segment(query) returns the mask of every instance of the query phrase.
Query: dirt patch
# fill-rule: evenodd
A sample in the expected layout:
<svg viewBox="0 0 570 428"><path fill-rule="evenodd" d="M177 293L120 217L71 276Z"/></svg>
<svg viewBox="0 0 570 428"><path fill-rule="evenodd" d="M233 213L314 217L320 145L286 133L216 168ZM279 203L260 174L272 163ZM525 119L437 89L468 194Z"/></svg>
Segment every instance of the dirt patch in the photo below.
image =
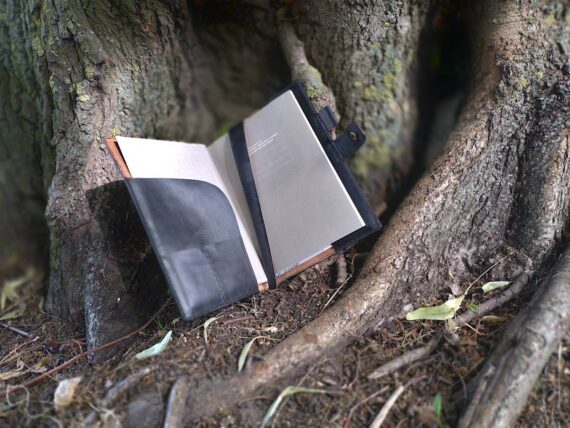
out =
<svg viewBox="0 0 570 428"><path fill-rule="evenodd" d="M185 375L192 386L198 378L235 375L240 353L247 342L258 336L249 353L250 361L260 359L268 349L319 315L335 292L339 296L344 293L330 287L335 281L334 265L324 263L304 273L275 290L238 303L211 315L216 319L208 324L206 343L203 325L209 316L190 324L180 321L176 308L172 303L126 349L108 361L93 363L85 358L26 391L8 394L0 408L0 423L9 426L78 426L90 415L111 425L119 419L125 427L137 423L135 411L147 396L161 397L165 403L172 383ZM505 325L529 299L533 291L531 286L519 299L495 312L497 324L481 322L461 329L455 338L447 336L429 356L391 375L373 381L366 378L375 368L410 349L423 345L437 332L445 328L444 323L397 320L386 323L370 336L361 338L342 354L311 367L301 379L291 379L290 384L324 390L328 394L298 394L287 399L272 421L274 426L367 426L398 387L412 381L391 409L385 426L453 426L466 399L468 384L498 340ZM0 328L0 365L3 373L12 372L15 376L2 382L0 388L23 383L84 351L83 335L68 324L39 310L40 296L27 297L26 314L3 322L30 335L26 337L5 328ZM552 358L543 373L519 422L521 426L568 426L570 421L570 344L567 340ZM259 426L268 407L286 384L268 386L255 397L240 403L236 409L224 409L213 417L198 422L199 426ZM71 405L58 413L53 407L53 394L59 380L82 375ZM168 331L172 331L172 341L160 356L141 361L134 361L133 355L160 341ZM147 368L149 372L107 404L104 400L111 390L130 376ZM474 292L468 303L478 304L485 296Z"/></svg>

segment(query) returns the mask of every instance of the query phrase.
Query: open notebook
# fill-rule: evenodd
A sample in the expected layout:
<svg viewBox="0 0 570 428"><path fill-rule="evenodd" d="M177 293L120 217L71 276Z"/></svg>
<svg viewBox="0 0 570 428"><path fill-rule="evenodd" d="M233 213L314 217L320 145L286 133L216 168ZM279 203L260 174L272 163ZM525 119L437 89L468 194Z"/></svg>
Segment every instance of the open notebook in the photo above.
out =
<svg viewBox="0 0 570 428"><path fill-rule="evenodd" d="M341 249L345 248L380 226L346 166L343 160L364 142L364 135L354 126L335 141L330 138L330 132L336 124L329 110L316 113L298 85L294 84L240 124L238 133L232 131L209 145L124 137L106 140L111 152L121 168L132 196L184 317L191 319L266 288L273 283L279 282Z"/></svg>

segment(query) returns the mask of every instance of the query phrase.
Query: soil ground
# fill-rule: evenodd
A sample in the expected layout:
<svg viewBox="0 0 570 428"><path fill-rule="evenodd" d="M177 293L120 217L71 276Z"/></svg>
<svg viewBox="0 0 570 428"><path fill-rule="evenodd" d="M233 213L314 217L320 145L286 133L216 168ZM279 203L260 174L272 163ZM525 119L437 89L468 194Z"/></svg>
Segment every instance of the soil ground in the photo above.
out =
<svg viewBox="0 0 570 428"><path fill-rule="evenodd" d="M296 277L274 291L258 295L210 315L217 318L207 328L207 343L203 334L206 317L191 324L180 321L175 305L171 303L147 328L111 359L95 363L83 359L26 391L5 395L0 403L0 426L81 426L88 415L98 409L101 426L145 426L161 420L160 405L154 418L139 419L129 405L149 392L166 402L171 384L182 376L188 376L192 384L196 378L235 375L239 356L247 341L259 336L250 350L250 358L261 358L269 348L316 317L335 293L337 299L349 285L334 290L335 265L324 263ZM480 321L458 331L454 340L449 334L429 356L384 378L372 381L366 378L373 369L401 354L424 344L436 333L446 329L444 322L414 322L398 320L382 325L370 336L361 338L342 354L310 368L302 378L290 384L325 390L328 394L297 394L287 399L271 422L274 427L311 427L315 426L350 427L368 426L397 387L413 380L391 409L384 427L435 427L454 426L466 398L468 384L493 348L506 324L530 300L537 282L529 285L518 299L492 313L500 318L493 324ZM25 331L31 339L0 326L0 374L13 373L18 375L0 382L0 389L23 383L84 351L83 334L65 322L42 312L40 293L20 297L18 303L27 305L24 315L1 322ZM522 427L570 427L570 340L562 343L545 368L518 423ZM286 384L269 386L258 396L200 422L198 426L259 426L269 406ZM59 380L82 375L71 404L60 411L54 410L53 397ZM108 391L131 374L151 366L153 371L102 409L101 404ZM160 355L139 361L132 360L135 354L157 343L170 329L173 333L172 341ZM474 286L465 306L488 299ZM352 264L360 256L347 255L350 271ZM441 413L435 403L438 393L441 397ZM246 367L243 376L249 376Z"/></svg>

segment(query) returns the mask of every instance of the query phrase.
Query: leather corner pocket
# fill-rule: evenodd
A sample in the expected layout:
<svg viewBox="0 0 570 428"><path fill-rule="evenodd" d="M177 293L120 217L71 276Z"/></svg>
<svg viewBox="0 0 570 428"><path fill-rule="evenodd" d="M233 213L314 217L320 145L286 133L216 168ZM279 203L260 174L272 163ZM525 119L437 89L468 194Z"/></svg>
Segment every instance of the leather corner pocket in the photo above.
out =
<svg viewBox="0 0 570 428"><path fill-rule="evenodd" d="M184 319L190 320L257 292L257 282L250 262L245 250L234 212L225 194L213 184L197 180L148 178L136 178L127 180L128 187L159 260Z"/></svg>

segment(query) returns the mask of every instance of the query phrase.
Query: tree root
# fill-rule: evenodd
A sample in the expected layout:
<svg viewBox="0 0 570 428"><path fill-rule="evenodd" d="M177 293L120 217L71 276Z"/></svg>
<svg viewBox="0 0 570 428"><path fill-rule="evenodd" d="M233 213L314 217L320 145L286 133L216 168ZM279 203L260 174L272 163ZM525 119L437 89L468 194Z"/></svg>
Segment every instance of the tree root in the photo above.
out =
<svg viewBox="0 0 570 428"><path fill-rule="evenodd" d="M110 389L105 397L98 406L103 409L107 409L109 406L130 389L136 385L145 377L154 371L158 366L148 366L130 375L118 383ZM83 423L85 427L94 423L99 415L99 411L97 410L88 415Z"/></svg>
<svg viewBox="0 0 570 428"><path fill-rule="evenodd" d="M538 58L546 58L548 50L542 40L533 41L533 62L527 62L529 49L525 47L513 25L524 27L526 20L534 20L532 6L511 2L505 5L487 2L479 9L482 31L476 34L479 46L486 47L478 53L479 75L457 127L444 152L425 175L393 216L376 243L355 283L340 299L317 318L270 350L261 362L252 365L248 370L227 379L200 379L186 410L188 422L230 407L264 387L273 386L300 374L308 367L318 363L379 326L388 319L402 314L407 304L415 306L438 295L448 286L450 272L458 283L471 279L475 271L483 271L482 264L502 256L510 246L509 233L527 224L523 210L514 215L512 209L521 177L530 180L526 170L521 168L521 157L526 156L534 162L537 153L526 153L523 138L513 139L511 133L504 133L504 124L508 122L513 130L542 129L533 119L536 115L533 103L526 103L526 114L520 114L521 103L510 95L512 91L519 91L519 77L513 77L511 63L519 61L532 69ZM549 137L541 139L541 145L554 153L562 149L560 135L565 122L557 113L563 109L566 98L562 97L542 106L544 117L551 117ZM294 70L297 64L306 64L291 28L284 26L279 30L286 55ZM565 193L556 203L545 207L544 222L554 217L558 234L568 218L568 200ZM568 157L558 156L555 163L546 154L544 163L559 181L553 180L552 189L566 184L559 172L568 167ZM540 266L554 244L553 239L533 255L533 265ZM525 91L537 97L543 96L543 85L538 83ZM538 180L533 183L533 190L541 194L545 182ZM538 230L544 226L541 222L532 225ZM532 131L526 131L529 139L534 138Z"/></svg>
<svg viewBox="0 0 570 428"><path fill-rule="evenodd" d="M476 381L477 385L472 400L459 423L459 427L477 426L481 427L510 426L514 425L527 400L529 394L548 359L556 349L562 337L570 328L570 248L565 253L553 269L551 274L543 283L544 292L511 323L500 343L486 363Z"/></svg>

